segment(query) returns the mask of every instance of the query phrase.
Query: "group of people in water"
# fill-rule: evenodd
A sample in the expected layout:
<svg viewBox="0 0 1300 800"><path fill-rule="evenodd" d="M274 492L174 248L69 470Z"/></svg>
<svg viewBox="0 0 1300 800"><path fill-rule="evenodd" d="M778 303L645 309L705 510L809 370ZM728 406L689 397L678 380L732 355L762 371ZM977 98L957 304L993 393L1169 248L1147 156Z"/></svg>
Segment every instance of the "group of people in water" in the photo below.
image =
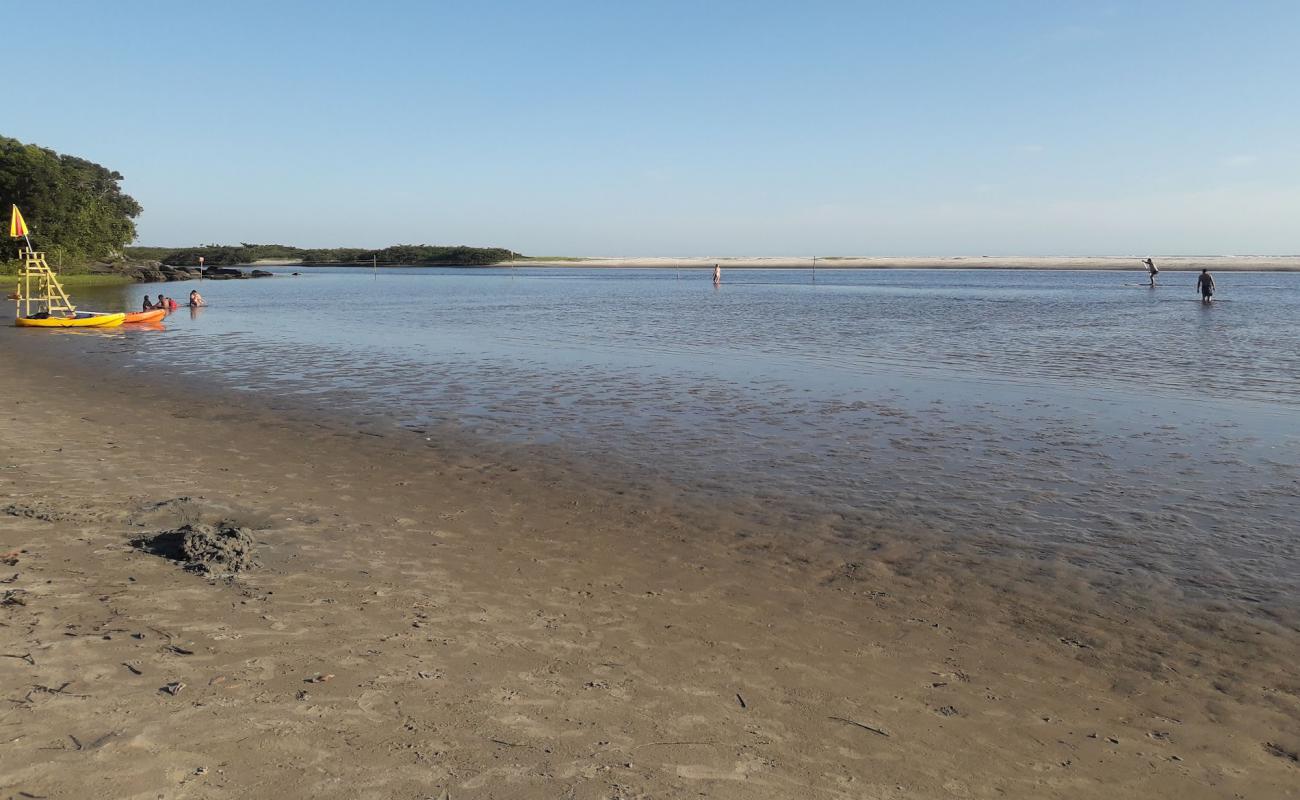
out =
<svg viewBox="0 0 1300 800"><path fill-rule="evenodd" d="M1196 281L1196 290L1200 293L1203 303L1211 303L1215 289L1215 282L1213 277L1207 269L1203 269ZM1153 259L1149 257L1141 261L1147 269L1149 277L1149 286L1153 288L1156 286L1156 277L1160 271L1154 263ZM720 265L715 264L713 268L712 281L715 288L721 285L722 277Z"/></svg>
<svg viewBox="0 0 1300 800"><path fill-rule="evenodd" d="M142 311L161 310L174 311L181 306L175 299L159 294L155 303L148 295L144 295ZM187 306L191 308L197 308L207 305L197 290L192 290L189 295Z"/></svg>
<svg viewBox="0 0 1300 800"><path fill-rule="evenodd" d="M1198 277L1195 286L1201 297L1203 303L1211 303L1216 285L1214 279L1207 269L1203 269ZM1151 258L1145 258L1142 263L1146 266L1149 277L1149 286L1154 288L1156 284L1156 277L1160 271Z"/></svg>

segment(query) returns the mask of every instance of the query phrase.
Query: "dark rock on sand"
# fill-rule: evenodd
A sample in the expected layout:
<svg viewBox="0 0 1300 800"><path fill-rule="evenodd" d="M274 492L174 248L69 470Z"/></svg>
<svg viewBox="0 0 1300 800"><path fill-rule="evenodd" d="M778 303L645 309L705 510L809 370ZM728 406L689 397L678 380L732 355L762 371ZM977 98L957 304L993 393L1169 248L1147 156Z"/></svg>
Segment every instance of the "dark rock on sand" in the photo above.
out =
<svg viewBox="0 0 1300 800"><path fill-rule="evenodd" d="M236 573L258 566L252 555L254 545L251 529L235 526L227 521L216 525L188 524L176 529L136 540L133 544L144 551L182 563L187 571L212 575Z"/></svg>

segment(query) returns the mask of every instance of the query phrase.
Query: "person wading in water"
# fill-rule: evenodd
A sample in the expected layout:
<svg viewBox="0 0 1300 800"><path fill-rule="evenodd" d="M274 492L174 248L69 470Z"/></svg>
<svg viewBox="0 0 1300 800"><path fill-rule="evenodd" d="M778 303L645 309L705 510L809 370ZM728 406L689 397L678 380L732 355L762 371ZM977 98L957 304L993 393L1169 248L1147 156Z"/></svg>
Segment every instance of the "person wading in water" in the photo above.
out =
<svg viewBox="0 0 1300 800"><path fill-rule="evenodd" d="M1208 273L1208 269L1203 269L1201 274L1197 277L1196 288L1200 292L1203 303L1210 303L1215 289L1215 283L1213 277Z"/></svg>

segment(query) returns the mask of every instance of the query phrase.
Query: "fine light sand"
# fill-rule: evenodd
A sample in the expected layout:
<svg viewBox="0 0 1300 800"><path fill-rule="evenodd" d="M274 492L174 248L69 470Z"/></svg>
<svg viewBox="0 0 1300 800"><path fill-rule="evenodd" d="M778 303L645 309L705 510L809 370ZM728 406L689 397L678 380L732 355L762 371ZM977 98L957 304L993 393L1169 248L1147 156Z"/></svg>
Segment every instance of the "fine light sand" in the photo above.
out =
<svg viewBox="0 0 1300 800"><path fill-rule="evenodd" d="M1054 256L1032 257L981 256L959 257L817 257L816 269L1041 269L1082 270L1122 270L1146 272L1141 260L1147 255L1136 256ZM772 257L610 257L549 259L543 258L505 263L497 266L538 266L595 268L599 267L626 268L711 268L716 263L724 269L809 269L814 266L812 256ZM1161 271L1185 271L1207 269L1214 271L1300 271L1300 256L1158 256L1152 256Z"/></svg>
<svg viewBox="0 0 1300 800"><path fill-rule="evenodd" d="M266 398L184 395L183 388L135 387L8 352L0 367L0 796L56 798L1175 798L1300 797L1300 686L1297 631L1226 612L1087 597L1067 566L1047 567L918 551L906 540L861 552L747 529L743 517L686 511L670 496L589 488L580 470L479 458L451 441L268 410ZM207 579L130 546L133 537L224 518L254 529L259 567L230 579Z"/></svg>

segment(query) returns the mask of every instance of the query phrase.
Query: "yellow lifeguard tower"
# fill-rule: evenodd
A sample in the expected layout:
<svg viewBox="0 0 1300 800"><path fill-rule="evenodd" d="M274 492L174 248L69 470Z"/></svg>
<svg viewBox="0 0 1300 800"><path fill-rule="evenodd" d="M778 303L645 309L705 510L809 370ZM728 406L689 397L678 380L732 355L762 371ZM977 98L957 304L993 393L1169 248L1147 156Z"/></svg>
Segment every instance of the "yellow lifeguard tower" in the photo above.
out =
<svg viewBox="0 0 1300 800"><path fill-rule="evenodd" d="M17 317L31 317L42 312L50 315L75 316L76 308L71 302L55 274L48 264L44 252L35 252L25 246L18 252L22 265L18 274L19 282L15 298L18 304Z"/></svg>
<svg viewBox="0 0 1300 800"><path fill-rule="evenodd" d="M13 204L11 213L10 238L23 238L26 246L19 250L19 258L22 262L17 289L12 297L16 303L16 325L24 327L112 327L122 324L125 318L123 313L111 314L92 312L77 312L42 252L34 251L28 237L28 228L17 206Z"/></svg>

